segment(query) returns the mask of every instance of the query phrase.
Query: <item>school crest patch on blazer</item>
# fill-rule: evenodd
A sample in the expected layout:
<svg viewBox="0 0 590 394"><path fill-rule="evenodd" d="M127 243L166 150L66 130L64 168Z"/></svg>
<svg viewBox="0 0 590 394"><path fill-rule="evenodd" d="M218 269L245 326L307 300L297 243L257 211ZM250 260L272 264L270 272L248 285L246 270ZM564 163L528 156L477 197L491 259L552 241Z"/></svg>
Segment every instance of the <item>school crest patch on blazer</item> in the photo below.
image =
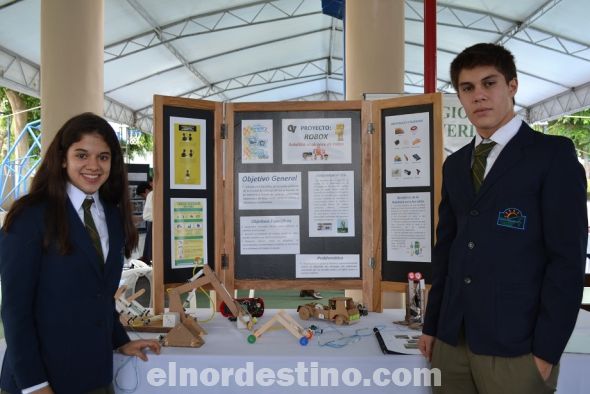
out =
<svg viewBox="0 0 590 394"><path fill-rule="evenodd" d="M525 230L526 218L519 209L515 208L507 208L499 212L498 216L497 225L510 228L521 230Z"/></svg>

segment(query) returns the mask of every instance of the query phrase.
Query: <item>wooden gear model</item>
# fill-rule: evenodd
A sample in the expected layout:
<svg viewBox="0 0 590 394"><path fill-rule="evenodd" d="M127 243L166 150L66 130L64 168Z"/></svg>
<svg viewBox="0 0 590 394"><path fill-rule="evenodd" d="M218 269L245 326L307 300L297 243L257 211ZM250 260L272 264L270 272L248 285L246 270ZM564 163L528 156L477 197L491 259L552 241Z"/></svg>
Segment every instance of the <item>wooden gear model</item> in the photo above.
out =
<svg viewBox="0 0 590 394"><path fill-rule="evenodd" d="M168 291L169 301L169 311L178 313L180 317L180 322L163 338L163 346L188 347L199 347L203 345L204 341L201 336L207 332L197 323L196 319L186 314L181 301L180 295L210 284L230 310L232 314L240 320L248 329L252 329L252 319L248 312L238 303L232 298L224 286L213 271L208 265L204 265L201 272L202 276L195 280L177 287L173 288Z"/></svg>

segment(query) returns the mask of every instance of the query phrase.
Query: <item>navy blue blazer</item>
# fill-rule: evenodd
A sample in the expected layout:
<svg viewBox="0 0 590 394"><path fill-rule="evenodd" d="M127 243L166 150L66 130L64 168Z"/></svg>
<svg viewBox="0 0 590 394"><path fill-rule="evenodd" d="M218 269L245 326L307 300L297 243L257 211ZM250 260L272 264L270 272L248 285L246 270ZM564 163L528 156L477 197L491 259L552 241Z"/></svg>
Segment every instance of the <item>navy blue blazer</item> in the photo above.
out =
<svg viewBox="0 0 590 394"><path fill-rule="evenodd" d="M4 326L7 347L0 377L0 387L11 393L19 393L23 389L48 381L55 393L81 393L109 385L113 377L113 350L130 341L118 319L113 296L119 284L123 264L124 234L120 213L116 207L101 200L105 211L109 235L109 252L105 263L100 262L91 240L71 202L67 198L67 217L73 252L65 257L59 254L54 244L45 253L42 248L46 204L39 204L25 210L14 221L8 232L0 231L0 272L2 292L2 304L1 313ZM105 264L102 270L99 264Z"/></svg>
<svg viewBox="0 0 590 394"><path fill-rule="evenodd" d="M427 307L423 332L456 347L462 323L470 350L477 354L511 357L531 353L553 364L557 364L572 332L578 314L582 296L587 234L586 180L584 171L577 159L573 143L566 138L546 135L533 131L524 121L518 132L504 148L486 177L479 192L475 195L470 170L474 141L448 157L443 166L443 183L436 243L433 253L433 279Z"/></svg>

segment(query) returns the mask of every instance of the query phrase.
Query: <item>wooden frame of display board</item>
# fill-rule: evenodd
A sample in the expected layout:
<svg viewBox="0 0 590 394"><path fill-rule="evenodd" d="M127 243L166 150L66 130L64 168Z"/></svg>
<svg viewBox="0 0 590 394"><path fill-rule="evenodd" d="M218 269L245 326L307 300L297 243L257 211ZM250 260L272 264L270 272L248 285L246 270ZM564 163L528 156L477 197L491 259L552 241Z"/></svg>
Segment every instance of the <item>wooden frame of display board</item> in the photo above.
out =
<svg viewBox="0 0 590 394"><path fill-rule="evenodd" d="M226 154L226 171L231 175L226 177L225 206L228 212L234 212L234 220L225 221L226 250L229 258L228 279L235 281L229 285L239 289L301 289L310 288L333 289L363 289L365 298L370 298L371 278L366 236L368 225L364 219L371 210L371 204L365 195L366 185L362 182L366 178L370 142L370 137L366 132L370 111L368 102L351 101L347 102L296 102L227 104L226 109L228 131L227 152L236 152L236 155ZM303 180L301 188L303 203L301 209L277 210L286 216L293 210L298 217L297 223L309 224L300 228L300 256L315 256L319 258L333 244L330 254L346 258L358 253L358 274L355 278L315 279L296 277L297 256L293 254L248 256L240 254L240 231L237 227L237 221L250 216L236 206L240 191L235 179L241 171L245 171L249 164L240 163L239 153L241 136L236 136L236 130L242 130L241 121L255 121L256 119L271 121L274 134L274 146L273 165L254 165L253 173L260 174L264 169L278 172L297 171ZM309 236L310 231L309 202L309 186L308 181L314 169L324 173L353 173L354 182L353 210L356 217L354 237L337 239L332 233L330 238L324 238L325 247L317 242L318 238ZM299 154L308 155L308 159L292 154L287 158L281 156L285 151L286 141L281 140L283 135L287 135L285 121L292 121L300 126L316 122L319 118L338 122L348 118L350 122L350 138L351 150L349 163L343 160L334 164L325 164L320 157L311 157L313 150L310 146L294 149ZM240 273L240 265L259 266L260 268L254 278L248 272ZM270 210L257 210L267 215L273 215ZM342 245L350 240L357 245ZM319 127L330 127L326 124Z"/></svg>
<svg viewBox="0 0 590 394"><path fill-rule="evenodd" d="M202 258L215 270L219 269L216 263L221 259L222 235L218 232L222 229L214 225L223 219L223 205L215 201L216 196L221 196L222 178L222 159L223 155L221 138L222 104L216 102L155 95L154 100L154 158L153 243L153 282L152 295L155 314L163 313L166 288L177 286L192 277L192 266L180 269L185 262L176 249L172 254L174 242L186 242L194 251L196 242L188 231L203 231L206 238L197 248L207 248ZM192 214L202 209L205 216L205 227L201 230L187 230L178 238L186 238L179 241L172 240L172 221L171 204L175 203L180 206L188 200L195 200L202 205L185 208ZM187 161L191 171L195 167L201 176L195 181L192 177L185 182L172 175L171 165L175 172L181 168L180 161L172 156L178 156L176 149ZM182 140L190 132L182 133L184 122L191 133L201 137L186 142L186 148L182 148L183 141L175 139L177 134L182 135ZM195 218L192 222L182 223L183 226L193 226ZM189 161L193 156L196 161ZM196 189L191 183L198 185ZM179 268L173 269L175 265Z"/></svg>
<svg viewBox="0 0 590 394"><path fill-rule="evenodd" d="M443 152L442 97L440 93L427 94L373 101L372 114L376 130L372 156L382 158L374 163L376 169L373 173L372 192L375 197L373 216L373 235L379 246L374 252L376 260L375 264L373 296L373 310L381 311L382 292L406 292L408 272L422 272L427 283L431 283L432 268L430 264L432 260L432 251L435 241L435 229L438 222L438 208L441 197ZM420 260L421 256L411 256L399 257L400 248L390 248L387 242L389 234L397 231L389 228L388 211L392 207L387 204L388 196L428 196L430 217L424 218L424 222L428 227L430 239L424 250L429 250L429 256L424 256L425 260ZM389 171L400 170L390 163L395 162L398 151L402 163L408 159L412 160L411 151L405 155L402 148L396 147L400 139L394 138L398 128L394 126L397 121L406 129L413 122L428 123L429 154L430 162L430 174L428 182L414 183L401 181L387 186ZM387 146L387 139L391 136L397 150L393 150L394 157L384 157ZM390 239L390 243L402 244L403 239ZM389 254L399 256L388 259Z"/></svg>
<svg viewBox="0 0 590 394"><path fill-rule="evenodd" d="M280 102L223 104L199 100L154 96L154 181L155 185L154 214L154 304L157 312L163 309L165 289L190 279L192 272L185 272L183 278L171 280L166 276L166 266L172 262L171 248L165 249L170 237L170 198L187 196L212 199L207 216L208 241L214 245L209 252L209 263L230 293L235 289L362 289L363 301L370 310L381 311L381 291L403 291L405 282L396 275L383 276L382 265L383 238L382 224L384 189L382 185L382 115L388 111L403 115L406 108L412 113L425 108L429 117L430 173L433 179L429 187L432 207L438 203L441 174L442 138L441 99L440 93L375 101L326 102ZM169 187L170 149L170 116L198 117L209 113L207 126L213 157L206 160L207 170L214 182L204 191L174 191ZM352 185L352 216L329 224L324 217L318 219L309 212L311 204L315 215L320 210L319 195L328 195L318 179L323 177L333 180L341 176L348 189ZM316 151L300 140L292 140L296 130L313 129L317 127L335 130L342 127L349 133L351 153L344 153L345 160L338 161L340 151ZM346 259L356 254L358 258L343 265L353 273L347 277L308 277L309 269L317 259L337 257ZM278 230L287 233L286 253L276 253L251 235L265 229L265 222L275 226L275 217L288 224ZM293 198L269 183L257 185L255 201L251 206L249 180L270 179L274 174L280 179L295 179L284 190L296 190L302 201L292 206ZM266 138L249 138L246 129L259 130L270 128ZM276 192L281 196L266 202L262 196ZM295 246L288 238L299 233L300 246ZM318 231L330 231L337 227L337 233L317 236ZM286 142L295 147L293 153L282 147ZM254 254L252 244L265 250L260 254ZM245 250L241 246L242 236L247 239ZM278 204L270 210L263 203ZM242 144L248 138L248 153ZM252 148L258 156L252 161ZM347 201L335 199L340 206ZM310 193L310 183L314 184L314 191ZM431 227L437 218L433 213ZM354 231L348 225L354 220ZM340 239L350 232L350 238ZM272 135L270 149L268 135ZM298 231L290 231L296 224ZM346 216L346 211L337 214Z"/></svg>

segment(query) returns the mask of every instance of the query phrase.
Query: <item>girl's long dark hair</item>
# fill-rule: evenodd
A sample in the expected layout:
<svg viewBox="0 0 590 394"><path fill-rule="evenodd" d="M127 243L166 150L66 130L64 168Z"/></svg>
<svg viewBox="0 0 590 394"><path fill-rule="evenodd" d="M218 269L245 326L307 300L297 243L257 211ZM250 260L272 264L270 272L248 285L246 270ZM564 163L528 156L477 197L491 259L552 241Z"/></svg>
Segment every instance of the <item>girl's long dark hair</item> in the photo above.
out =
<svg viewBox="0 0 590 394"><path fill-rule="evenodd" d="M43 246L46 250L52 242L56 242L58 251L63 255L68 254L72 251L72 246L69 240L69 228L67 219L67 198L66 185L68 181L67 172L63 165L66 160L67 151L71 145L81 140L84 135L96 133L102 137L111 150L111 167L109 177L99 190L100 198L117 206L121 214L123 222L125 238L125 256L130 257L132 250L136 248L138 241L138 235L132 219L126 170L120 145L113 128L103 118L91 113L83 113L72 118L65 123L58 132L49 147L38 170L31 183L30 192L13 203L5 219L3 230L7 232L19 213L28 207L41 202L46 202L45 227Z"/></svg>

